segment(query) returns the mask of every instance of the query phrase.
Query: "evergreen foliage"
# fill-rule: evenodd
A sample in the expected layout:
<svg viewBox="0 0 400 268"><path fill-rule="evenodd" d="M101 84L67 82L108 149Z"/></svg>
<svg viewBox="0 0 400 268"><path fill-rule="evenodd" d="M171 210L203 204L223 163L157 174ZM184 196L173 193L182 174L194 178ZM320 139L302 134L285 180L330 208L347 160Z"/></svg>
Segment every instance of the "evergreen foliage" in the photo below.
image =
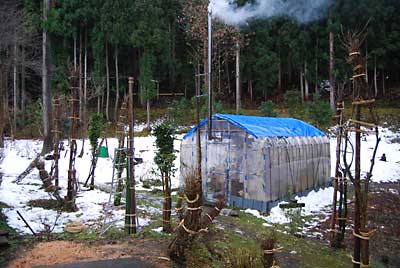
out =
<svg viewBox="0 0 400 268"><path fill-rule="evenodd" d="M308 117L310 121L310 123L320 128L325 129L330 125L332 117L332 111L331 111L329 102L322 99L319 93L315 93L313 96L313 101L309 104L308 109Z"/></svg>
<svg viewBox="0 0 400 268"><path fill-rule="evenodd" d="M89 138L90 143L92 148L93 154L97 150L98 138L100 138L104 125L103 118L103 114L93 113L90 119L88 132Z"/></svg>
<svg viewBox="0 0 400 268"><path fill-rule="evenodd" d="M156 143L157 151L154 160L160 171L167 174L171 174L174 166L173 162L176 157L174 153L174 149L173 145L175 137L174 132L175 132L173 126L168 122L164 122L157 125L154 129L153 134L156 138Z"/></svg>
<svg viewBox="0 0 400 268"><path fill-rule="evenodd" d="M145 101L149 101L155 97L157 93L156 90L156 84L154 80L153 79L153 74L154 56L146 50L141 57L139 61L140 71L139 81L140 91L140 96L143 102Z"/></svg>
<svg viewBox="0 0 400 268"><path fill-rule="evenodd" d="M275 110L275 104L270 100L269 100L265 102L262 102L260 107L259 108L260 111L263 116L268 117L277 117L278 115L276 111Z"/></svg>
<svg viewBox="0 0 400 268"><path fill-rule="evenodd" d="M85 68L84 52L87 47L88 107L99 106L98 111L104 110L105 103L115 108L116 92L111 90L106 98L104 92L107 80L111 89L116 83L115 52L118 56L120 90L129 75L135 77L140 82L135 84L143 101L154 99L156 86L163 92L186 92L188 97L195 94L195 74L206 74L207 6L208 0L155 0L151 1L127 0L92 0L84 1L74 0L52 1L48 19L44 21L41 1L20 0L15 6L15 1L3 1L0 10L6 14L13 8L19 9L24 19L23 31L11 22L1 17L0 64L6 65L8 89L13 85L12 77L14 39L18 41L18 80L24 80L26 103L35 103L41 96L41 30L46 29L50 34L51 88L52 94L63 92L68 94L68 82L65 74L68 67L76 61L78 67ZM222 102L227 109L234 107L235 91L235 61L236 41L240 42L241 82L243 92L251 90L252 94L242 94L242 103L255 103L256 107L271 97L279 100L290 89L307 87L310 95L317 93L322 82L328 80L329 52L329 32L334 34L334 75L335 85L345 84L352 73L345 60L347 53L341 46L339 39L341 25L346 29L361 27L370 18L367 39L361 53L366 56L369 84L374 87L379 98L400 85L400 76L397 71L400 67L400 6L397 1L359 0L338 0L333 2L329 13L316 20L303 25L291 17L277 15L271 18L255 18L238 27L226 25L215 17L213 21L213 87L215 94L215 111L219 112L221 107L218 102ZM306 117L298 101L297 107L289 107L291 116ZM231 1L239 6L255 4L254 0ZM19 96L17 108L23 111L17 115L28 114ZM201 75L199 87L204 88L206 79ZM27 73L23 79L20 74L23 65ZM109 80L106 79L106 62L108 62ZM8 102L12 103L13 94L8 93ZM321 99L327 99L328 95L321 92ZM207 115L206 108L202 108L202 117ZM344 91L351 92L348 82ZM18 87L22 89L22 81L17 81ZM26 33L16 37L12 33ZM20 57L22 50L25 54L25 58Z"/></svg>
<svg viewBox="0 0 400 268"><path fill-rule="evenodd" d="M188 100L184 97L182 97L179 101L177 100L173 100L171 104L170 103L168 113L169 117L169 120L175 124L176 125L189 125L192 118L191 109L191 104L189 100Z"/></svg>
<svg viewBox="0 0 400 268"><path fill-rule="evenodd" d="M301 118L303 117L304 113L304 108L301 101L301 97L299 91L295 90L289 90L284 94L285 107L287 110L290 117Z"/></svg>

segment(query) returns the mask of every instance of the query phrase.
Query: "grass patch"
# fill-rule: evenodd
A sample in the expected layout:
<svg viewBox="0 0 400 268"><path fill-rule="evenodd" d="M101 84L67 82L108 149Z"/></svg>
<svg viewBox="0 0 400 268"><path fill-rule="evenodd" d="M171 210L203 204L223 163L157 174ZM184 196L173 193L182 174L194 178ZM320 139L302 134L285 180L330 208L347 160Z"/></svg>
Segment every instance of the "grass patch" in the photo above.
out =
<svg viewBox="0 0 400 268"><path fill-rule="evenodd" d="M8 232L8 238L9 246L7 247L1 247L0 250L0 267L2 267L10 260L14 257L15 253L20 246L27 246L31 244L34 240L35 239L31 236L20 236L14 229L9 226L8 225L6 221L7 217L2 213L2 209L10 207L4 203L0 202L0 230L2 230Z"/></svg>
<svg viewBox="0 0 400 268"><path fill-rule="evenodd" d="M99 234L93 230L89 228L85 228L82 232L78 233L70 233L66 232L58 233L52 233L51 235L52 239L58 240L73 241L94 241L99 239Z"/></svg>
<svg viewBox="0 0 400 268"><path fill-rule="evenodd" d="M153 187L161 187L162 185L162 181L159 179L140 179L140 180L142 183L142 187L147 189L151 189Z"/></svg>
<svg viewBox="0 0 400 268"><path fill-rule="evenodd" d="M63 205L58 202L57 200L51 199L38 199L34 200L30 200L27 204L28 206L33 207L39 207L48 210L53 210L57 211L62 209Z"/></svg>
<svg viewBox="0 0 400 268"><path fill-rule="evenodd" d="M400 137L398 137L391 139L390 142L393 143L400 143Z"/></svg>
<svg viewBox="0 0 400 268"><path fill-rule="evenodd" d="M323 268L345 267L352 267L348 254L345 250L332 250L325 242L313 239L297 237L289 234L281 233L285 229L283 224L272 227L266 227L262 225L264 221L246 213L240 212L238 218L226 217L218 217L225 225L232 226L241 230L244 234L239 234L225 229L224 232L225 239L216 242L216 247L223 250L224 254L232 254L234 248L244 248L259 247L260 241L273 233L277 239L277 245L284 247L284 252L276 255L279 264L283 267L291 267L295 263L295 267L310 268L325 267ZM296 254L290 254L290 252L296 252ZM228 260L231 257L227 256Z"/></svg>

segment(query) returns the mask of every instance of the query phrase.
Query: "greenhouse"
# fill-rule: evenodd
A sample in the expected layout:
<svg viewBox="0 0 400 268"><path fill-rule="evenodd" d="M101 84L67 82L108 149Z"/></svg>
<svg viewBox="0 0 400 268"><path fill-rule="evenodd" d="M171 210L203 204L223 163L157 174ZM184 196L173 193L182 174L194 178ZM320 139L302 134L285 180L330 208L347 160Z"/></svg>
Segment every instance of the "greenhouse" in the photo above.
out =
<svg viewBox="0 0 400 268"><path fill-rule="evenodd" d="M330 185L330 147L328 137L320 130L300 120L289 118L276 118L223 114L215 114L212 118L212 139L208 139L208 130L207 118L201 121L199 130L197 126L191 129L183 138L181 146L181 172L182 176L194 170L197 166L196 148L197 130L200 131L202 180L204 196L207 201L214 201L217 195L222 194L230 206L256 209L266 212L279 201L293 193L304 194L311 190Z"/></svg>

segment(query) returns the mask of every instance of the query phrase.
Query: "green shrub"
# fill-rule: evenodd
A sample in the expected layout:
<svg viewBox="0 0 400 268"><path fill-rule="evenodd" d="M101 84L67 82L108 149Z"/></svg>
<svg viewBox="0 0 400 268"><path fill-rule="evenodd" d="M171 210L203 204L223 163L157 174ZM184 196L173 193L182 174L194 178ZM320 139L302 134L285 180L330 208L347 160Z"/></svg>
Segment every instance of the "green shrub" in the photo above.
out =
<svg viewBox="0 0 400 268"><path fill-rule="evenodd" d="M304 226L304 220L302 216L302 208L288 208L290 209L285 209L284 212L285 216L289 219L289 233L293 235L297 234Z"/></svg>
<svg viewBox="0 0 400 268"><path fill-rule="evenodd" d="M265 102L262 102L260 107L259 108L260 111L263 116L270 117L277 117L277 112L275 110L275 104L270 100L269 100Z"/></svg>
<svg viewBox="0 0 400 268"><path fill-rule="evenodd" d="M191 115L191 104L189 100L188 100L184 97L182 97L179 101L174 99L170 106L168 112L168 114L170 121L177 125L189 125L192 118Z"/></svg>
<svg viewBox="0 0 400 268"><path fill-rule="evenodd" d="M308 117L311 123L316 126L320 128L325 129L329 127L332 117L332 113L329 102L327 101L322 100L320 94L316 92L313 96L313 100L308 107Z"/></svg>
<svg viewBox="0 0 400 268"><path fill-rule="evenodd" d="M295 116L302 110L303 107L302 106L300 92L295 90L288 90L290 91L286 91L284 98L285 98L285 106L288 112L290 117L297 117L299 116Z"/></svg>
<svg viewBox="0 0 400 268"><path fill-rule="evenodd" d="M167 174L172 174L174 166L173 162L176 157L174 153L174 143L175 135L173 126L169 122L164 122L157 125L154 129L153 134L156 138L156 144L157 150L154 159L155 162L161 172Z"/></svg>
<svg viewBox="0 0 400 268"><path fill-rule="evenodd" d="M103 119L103 115L98 113L93 113L90 119L88 132L90 144L91 144L93 154L96 151L98 142L97 140L101 135L104 125Z"/></svg>

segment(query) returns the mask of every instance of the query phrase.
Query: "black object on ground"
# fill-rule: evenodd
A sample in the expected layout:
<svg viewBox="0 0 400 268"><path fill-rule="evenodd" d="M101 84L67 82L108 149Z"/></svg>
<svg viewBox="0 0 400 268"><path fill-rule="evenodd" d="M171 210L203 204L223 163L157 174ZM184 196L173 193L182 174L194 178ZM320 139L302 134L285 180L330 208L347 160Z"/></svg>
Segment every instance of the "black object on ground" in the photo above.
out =
<svg viewBox="0 0 400 268"><path fill-rule="evenodd" d="M65 264L50 265L38 266L33 266L33 268L149 268L154 267L154 266L148 263L144 262L139 259L135 258L125 258L123 259L118 259L104 260L89 262L84 262Z"/></svg>
<svg viewBox="0 0 400 268"><path fill-rule="evenodd" d="M4 247L9 246L9 243L6 237L4 236L0 236L0 247Z"/></svg>
<svg viewBox="0 0 400 268"><path fill-rule="evenodd" d="M290 200L289 203L283 204L279 204L279 206L282 210L283 209L298 208L305 207L305 203L297 203L297 200Z"/></svg>

